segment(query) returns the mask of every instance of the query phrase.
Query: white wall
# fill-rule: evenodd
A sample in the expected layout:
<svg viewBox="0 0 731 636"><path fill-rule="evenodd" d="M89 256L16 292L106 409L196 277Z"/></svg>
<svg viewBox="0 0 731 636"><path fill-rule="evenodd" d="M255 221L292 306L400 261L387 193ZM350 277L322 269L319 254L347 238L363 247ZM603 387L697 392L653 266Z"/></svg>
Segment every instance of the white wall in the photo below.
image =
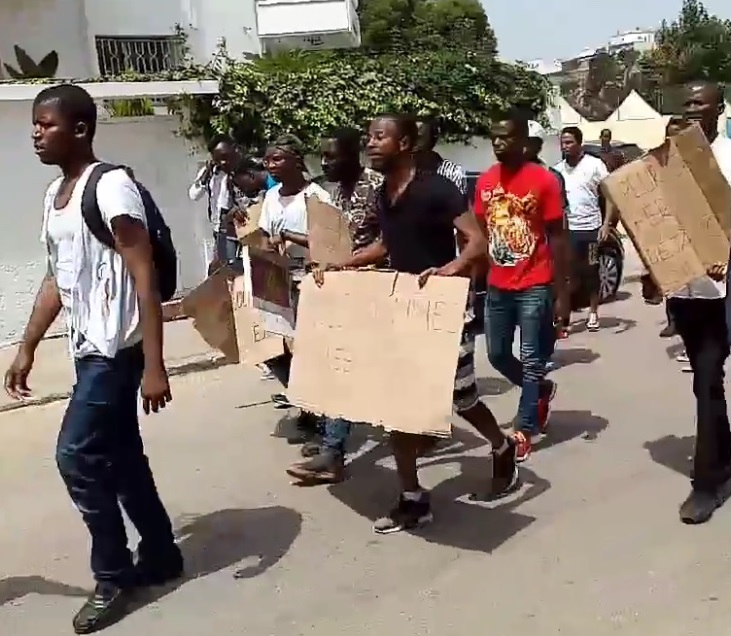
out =
<svg viewBox="0 0 731 636"><path fill-rule="evenodd" d="M18 65L13 48L16 44L23 48L35 62L39 62L49 52L56 50L59 56L59 64L58 77L91 77L95 72L96 66L91 65L83 6L84 0L17 0L12 2L0 2L0 59L18 69ZM8 78L5 68L1 66L0 77Z"/></svg>
<svg viewBox="0 0 731 636"><path fill-rule="evenodd" d="M0 102L0 138L3 142L0 152L0 190L6 194L0 213L0 225L6 229L0 235L0 343L6 343L19 337L28 315L39 283L45 271L45 254L39 241L43 195L48 184L57 174L55 169L42 166L34 155L30 138L30 104L21 102ZM187 197L187 189L196 171L197 161L184 141L173 135L177 123L171 118L150 118L136 121L117 120L113 123L100 123L96 143L98 157L108 161L127 164L135 168L138 178L150 189L172 230L180 261L179 282L184 289L194 286L206 274L201 242L208 233L205 203L192 204Z"/></svg>

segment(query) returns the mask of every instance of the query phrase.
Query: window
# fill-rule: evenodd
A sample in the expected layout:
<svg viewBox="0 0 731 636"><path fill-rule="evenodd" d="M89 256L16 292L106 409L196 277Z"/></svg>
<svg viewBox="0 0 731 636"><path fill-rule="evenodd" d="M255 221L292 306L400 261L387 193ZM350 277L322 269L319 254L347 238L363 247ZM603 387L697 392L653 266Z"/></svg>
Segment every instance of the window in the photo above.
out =
<svg viewBox="0 0 731 636"><path fill-rule="evenodd" d="M178 36L169 36L132 37L122 36L96 36L96 48L100 73L103 76L116 76L128 71L134 71L141 74L153 74L173 70L179 67L183 60L183 41Z"/></svg>

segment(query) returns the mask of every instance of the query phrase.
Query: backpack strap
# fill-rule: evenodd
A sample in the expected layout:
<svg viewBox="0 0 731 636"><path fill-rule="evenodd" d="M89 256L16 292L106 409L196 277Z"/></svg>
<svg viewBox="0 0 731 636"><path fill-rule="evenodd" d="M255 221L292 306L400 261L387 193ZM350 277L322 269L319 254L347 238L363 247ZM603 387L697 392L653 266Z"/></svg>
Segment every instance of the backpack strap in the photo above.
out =
<svg viewBox="0 0 731 636"><path fill-rule="evenodd" d="M101 243L111 249L114 249L115 241L112 233L104 221L98 204L97 193L97 187L102 176L111 171L121 169L117 165L102 163L93 168L86 183L84 190L82 194L81 205L82 216L91 234Z"/></svg>

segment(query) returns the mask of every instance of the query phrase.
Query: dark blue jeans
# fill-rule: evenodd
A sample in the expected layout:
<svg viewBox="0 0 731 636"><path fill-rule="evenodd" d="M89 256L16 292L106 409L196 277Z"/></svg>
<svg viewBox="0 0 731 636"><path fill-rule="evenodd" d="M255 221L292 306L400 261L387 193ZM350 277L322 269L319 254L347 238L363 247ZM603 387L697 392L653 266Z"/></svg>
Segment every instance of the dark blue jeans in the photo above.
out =
<svg viewBox="0 0 731 636"><path fill-rule="evenodd" d="M57 465L73 502L81 513L91 535L91 567L96 581L107 581L122 586L130 583L133 563L122 515L121 506L140 534L139 558L154 562L162 560L175 549L171 522L159 497L141 439L138 418L138 394L144 366L144 359L141 344L121 351L112 359L96 355L76 360L76 383L62 423L56 450Z"/></svg>
<svg viewBox="0 0 731 636"><path fill-rule="evenodd" d="M324 427L322 445L325 450L330 451L337 455L344 455L346 445L351 429L351 422L342 418L334 418L324 417Z"/></svg>
<svg viewBox="0 0 731 636"><path fill-rule="evenodd" d="M546 373L546 363L552 353L555 340L553 332L553 294L550 285L539 285L521 291L504 290L489 286L485 304L485 330L489 360L495 369L516 385L522 387L518 410L518 427L527 434L539 433L538 404L542 384ZM518 327L521 332L520 360L516 359L512 351L515 332Z"/></svg>
<svg viewBox="0 0 731 636"><path fill-rule="evenodd" d="M229 236L225 231L220 231L214 234L217 259L223 263L230 263L237 260L238 256L239 244L238 240L234 237Z"/></svg>

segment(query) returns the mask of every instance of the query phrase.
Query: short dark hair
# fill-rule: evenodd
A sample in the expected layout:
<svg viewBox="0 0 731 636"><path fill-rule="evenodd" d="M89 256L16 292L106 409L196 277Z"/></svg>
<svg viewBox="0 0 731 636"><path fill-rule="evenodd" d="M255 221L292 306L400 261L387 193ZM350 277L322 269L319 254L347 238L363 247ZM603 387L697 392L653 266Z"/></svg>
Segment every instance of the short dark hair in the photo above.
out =
<svg viewBox="0 0 731 636"><path fill-rule="evenodd" d="M34 108L42 104L54 104L63 118L69 123L75 124L82 123L86 125L88 142L92 142L95 135L97 123L97 108L91 95L83 88L77 85L66 83L51 86L41 90L35 98L33 104Z"/></svg>
<svg viewBox="0 0 731 636"><path fill-rule="evenodd" d="M513 124L514 132L527 139L529 135L529 118L524 109L514 106L502 112L495 120L498 121L509 122Z"/></svg>
<svg viewBox="0 0 731 636"><path fill-rule="evenodd" d="M709 89L713 92L718 106L719 105L723 104L725 99L725 85L721 83L703 79L701 80L691 81L686 83L685 87L701 87Z"/></svg>
<svg viewBox="0 0 731 636"><path fill-rule="evenodd" d="M612 133L611 129L607 128L603 128L600 133L600 137L606 135L604 134L608 134L611 138L612 135Z"/></svg>
<svg viewBox="0 0 731 636"><path fill-rule="evenodd" d="M331 139L335 141L343 152L354 155L359 155L362 147L362 132L353 127L342 127L333 130L325 136L325 139Z"/></svg>
<svg viewBox="0 0 731 636"><path fill-rule="evenodd" d="M214 151L216 147L222 144L227 144L235 147L235 142L230 136L223 134L215 134L210 140L207 146L209 153Z"/></svg>
<svg viewBox="0 0 731 636"><path fill-rule="evenodd" d="M583 134L579 127L573 126L567 126L562 129L561 136L567 134L573 136L575 140L578 144L583 144Z"/></svg>
<svg viewBox="0 0 731 636"><path fill-rule="evenodd" d="M429 147L433 149L439 140L441 130L440 129L440 124L438 120L433 118L429 118L425 119L419 119L417 123L420 123L426 130L428 134Z"/></svg>
<svg viewBox="0 0 731 636"><path fill-rule="evenodd" d="M417 120L415 116L409 113L386 113L378 116L374 119L386 119L395 122L400 137L408 140L410 150L416 145L418 137L418 131Z"/></svg>

